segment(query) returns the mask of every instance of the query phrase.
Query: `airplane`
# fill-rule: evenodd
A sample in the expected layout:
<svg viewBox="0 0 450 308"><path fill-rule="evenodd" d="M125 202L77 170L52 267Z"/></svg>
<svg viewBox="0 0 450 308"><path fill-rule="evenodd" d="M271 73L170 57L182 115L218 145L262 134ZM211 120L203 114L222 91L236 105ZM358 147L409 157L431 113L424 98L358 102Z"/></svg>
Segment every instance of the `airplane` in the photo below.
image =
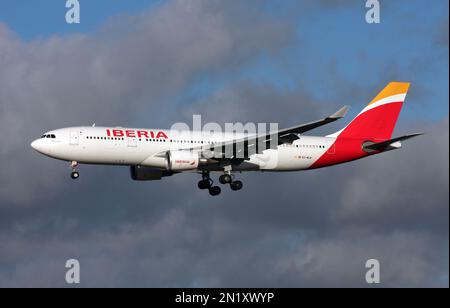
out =
<svg viewBox="0 0 450 308"><path fill-rule="evenodd" d="M223 133L206 135L199 131L176 132L172 130L85 126L64 128L47 132L31 143L31 147L40 153L53 158L70 162L72 179L78 179L80 175L77 167L81 164L117 165L129 166L132 180L147 181L157 180L183 172L195 172L202 176L197 188L208 191L214 197L221 193L221 188L210 177L211 172L221 173L218 180L223 185L228 184L233 192L242 189L243 182L235 179L235 173L250 171L297 171L315 169L345 163L366 157L402 148L402 141L424 134L418 133L391 138L393 131L407 94L410 84L405 82L391 82L346 126L338 132L322 137L303 135L307 131L338 120L345 116L349 108L345 106L332 115L320 120L262 134L237 134Z"/></svg>

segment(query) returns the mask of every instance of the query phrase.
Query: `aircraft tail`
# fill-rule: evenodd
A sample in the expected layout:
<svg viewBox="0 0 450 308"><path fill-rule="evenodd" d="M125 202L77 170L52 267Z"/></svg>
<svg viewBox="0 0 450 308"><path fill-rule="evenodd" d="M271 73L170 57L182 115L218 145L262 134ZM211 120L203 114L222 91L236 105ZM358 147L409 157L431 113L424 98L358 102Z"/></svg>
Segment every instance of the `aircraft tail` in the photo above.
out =
<svg viewBox="0 0 450 308"><path fill-rule="evenodd" d="M391 138L397 120L410 85L410 83L400 82L391 82L370 102L354 120L342 130L334 134L329 137L355 138L369 138L375 140L387 140Z"/></svg>

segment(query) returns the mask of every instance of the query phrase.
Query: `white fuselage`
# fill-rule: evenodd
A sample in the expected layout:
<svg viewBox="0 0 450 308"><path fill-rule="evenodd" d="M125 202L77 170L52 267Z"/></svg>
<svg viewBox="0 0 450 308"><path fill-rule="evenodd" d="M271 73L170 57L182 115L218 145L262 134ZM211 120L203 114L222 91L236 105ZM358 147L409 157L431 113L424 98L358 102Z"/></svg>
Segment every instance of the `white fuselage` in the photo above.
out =
<svg viewBox="0 0 450 308"><path fill-rule="evenodd" d="M127 165L152 167L165 169L165 157L157 154L170 151L194 149L203 146L212 145L245 137L245 133L240 135L223 133L210 135L206 135L200 132L181 132L153 129L132 129L113 127L72 127L51 131L45 134L43 138L37 139L32 143L32 147L41 153L53 158L87 164ZM324 137L302 136L290 144L284 144L272 149L268 149L259 154L252 154L245 163L233 167L233 170L240 171L256 170L291 171L308 169L316 161L326 153L333 154L335 137ZM222 165L206 167L211 171L220 171L224 169ZM204 169L199 166L198 170Z"/></svg>

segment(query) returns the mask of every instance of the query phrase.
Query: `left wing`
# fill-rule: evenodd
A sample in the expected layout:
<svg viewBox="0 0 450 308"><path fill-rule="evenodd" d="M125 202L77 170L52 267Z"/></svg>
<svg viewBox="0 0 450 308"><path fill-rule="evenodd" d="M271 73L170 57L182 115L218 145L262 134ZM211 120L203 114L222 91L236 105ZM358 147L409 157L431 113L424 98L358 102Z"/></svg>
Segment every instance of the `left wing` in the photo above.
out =
<svg viewBox="0 0 450 308"><path fill-rule="evenodd" d="M193 148L190 150L200 150L199 152L203 153L210 157L226 159L242 158L244 159L249 157L250 155L260 153L265 150L286 143L292 143L294 140L299 139L298 135L327 124L338 120L344 117L350 108L345 106L333 114L323 119L316 121L276 131L270 132L266 134L249 136L245 138L237 140L233 140L197 148ZM276 137L278 141L275 143L271 141Z"/></svg>

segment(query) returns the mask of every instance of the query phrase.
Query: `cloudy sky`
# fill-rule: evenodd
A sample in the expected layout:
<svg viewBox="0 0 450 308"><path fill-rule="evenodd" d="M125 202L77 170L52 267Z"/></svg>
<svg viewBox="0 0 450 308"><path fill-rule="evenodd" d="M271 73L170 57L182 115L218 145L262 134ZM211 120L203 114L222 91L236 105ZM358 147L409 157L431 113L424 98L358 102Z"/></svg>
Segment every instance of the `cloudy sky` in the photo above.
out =
<svg viewBox="0 0 450 308"><path fill-rule="evenodd" d="M365 286L365 261L374 257L381 262L382 287L449 287L449 89L448 1L381 1L381 24L371 26L365 22L365 0L296 1L234 0L123 1L81 0L81 25L65 24L65 1L40 1L38 5L24 0L0 0L0 118L2 167L0 171L0 287L65 286L65 260L72 258L80 260L82 287L306 287ZM346 104L353 106L348 118L355 115L391 80L412 82L395 135L425 130L426 135L407 142L403 149L356 162L320 170L284 174L239 174L245 186L241 192L224 191L217 199L196 188L197 175L185 174L158 182L133 183L126 167L81 166L79 181L70 180L68 164L43 157L29 148L30 141L51 129L75 125L115 125L137 127L170 127L174 122L189 121L193 114L201 114L205 121L268 121L287 126L319 118ZM338 130L349 118L312 133L325 134Z"/></svg>

